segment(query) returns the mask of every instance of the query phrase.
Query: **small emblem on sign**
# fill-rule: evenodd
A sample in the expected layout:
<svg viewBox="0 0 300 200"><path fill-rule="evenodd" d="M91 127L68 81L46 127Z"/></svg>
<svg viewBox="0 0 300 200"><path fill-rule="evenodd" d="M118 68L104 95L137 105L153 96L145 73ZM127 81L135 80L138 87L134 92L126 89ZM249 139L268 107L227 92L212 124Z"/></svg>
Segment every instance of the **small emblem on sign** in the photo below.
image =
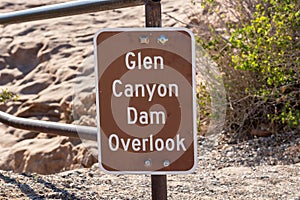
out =
<svg viewBox="0 0 300 200"><path fill-rule="evenodd" d="M160 35L158 39L157 40L159 44L164 45L168 42L168 39L166 35Z"/></svg>
<svg viewBox="0 0 300 200"><path fill-rule="evenodd" d="M148 36L140 36L139 39L141 44L149 44L150 41Z"/></svg>

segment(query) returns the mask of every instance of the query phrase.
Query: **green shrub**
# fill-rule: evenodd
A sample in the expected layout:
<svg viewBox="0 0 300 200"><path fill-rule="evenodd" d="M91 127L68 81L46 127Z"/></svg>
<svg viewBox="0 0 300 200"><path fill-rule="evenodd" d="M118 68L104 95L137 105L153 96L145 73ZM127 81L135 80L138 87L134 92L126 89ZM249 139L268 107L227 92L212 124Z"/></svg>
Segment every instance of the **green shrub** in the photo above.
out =
<svg viewBox="0 0 300 200"><path fill-rule="evenodd" d="M204 133L206 130L208 126L209 122L208 123L211 113L211 111L209 106L211 103L209 92L205 85L203 83L199 83L196 88L196 99L198 107L198 111L196 111L200 114L197 117L197 127L198 127L197 131L202 135L204 135Z"/></svg>
<svg viewBox="0 0 300 200"><path fill-rule="evenodd" d="M224 78L226 83L229 106L228 113L228 128L238 134L249 132L255 128L259 128L260 124L265 123L269 124L269 131L276 132L282 130L300 128L300 30L300 3L296 0L269 0L247 1L232 0L227 2L232 4L238 20L232 21L222 19L223 27L226 31L219 33L215 31L217 27L211 24L210 39L204 38L198 42L208 51L219 65L225 74ZM219 12L219 4L212 0L202 0L202 5L211 12ZM219 15L221 19L223 15Z"/></svg>
<svg viewBox="0 0 300 200"><path fill-rule="evenodd" d="M18 96L19 95L17 95L12 92L11 92L6 89L4 89L0 94L0 103L3 102L5 103L6 102L10 100L17 100Z"/></svg>

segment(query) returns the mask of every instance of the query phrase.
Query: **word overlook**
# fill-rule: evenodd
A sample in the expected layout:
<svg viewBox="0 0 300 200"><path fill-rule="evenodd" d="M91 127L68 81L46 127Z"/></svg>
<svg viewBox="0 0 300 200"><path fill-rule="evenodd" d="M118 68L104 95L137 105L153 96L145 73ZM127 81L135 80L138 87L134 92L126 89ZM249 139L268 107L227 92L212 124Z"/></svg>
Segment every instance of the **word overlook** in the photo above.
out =
<svg viewBox="0 0 300 200"><path fill-rule="evenodd" d="M108 139L109 143L109 149L112 151L117 151L121 147L125 151L131 149L136 152L141 151L161 151L165 150L170 151L186 151L187 149L184 143L185 138L181 138L178 133L175 138L167 138L165 141L161 138L155 138L152 134L147 138L140 139L142 138L127 139L121 138L116 134L111 134ZM176 83L164 84L162 83L158 84L154 83L150 84L144 84L138 83L132 84L128 83L124 83L119 79L115 79L112 84L112 92L113 96L118 98L124 96L129 98L134 97L148 97L147 101L151 102L154 96L165 97L178 97L179 93L179 87ZM141 52L136 53L132 52L127 52L124 58L125 60L125 65L128 70L164 70L164 60L162 56L143 56ZM144 125L165 124L167 116L165 112L161 110L159 111L142 111L138 112L137 108L130 106L132 107L127 107L127 124L132 125L138 123Z"/></svg>

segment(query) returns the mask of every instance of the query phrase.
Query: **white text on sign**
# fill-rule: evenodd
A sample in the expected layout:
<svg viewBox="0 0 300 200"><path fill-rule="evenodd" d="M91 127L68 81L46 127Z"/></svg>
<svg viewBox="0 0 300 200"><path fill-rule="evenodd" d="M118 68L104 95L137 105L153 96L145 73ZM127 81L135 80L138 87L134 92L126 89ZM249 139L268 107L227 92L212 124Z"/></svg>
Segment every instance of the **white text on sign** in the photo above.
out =
<svg viewBox="0 0 300 200"><path fill-rule="evenodd" d="M128 151L130 146L131 147L133 151L141 151L145 152L148 151L152 152L153 151L162 151L166 149L168 151L187 151L186 147L184 143L185 138L180 138L180 134L177 134L175 138L169 138L164 141L162 138L158 138L154 139L152 134L148 137L150 138L141 138L143 139L137 138L132 139L128 138L128 139L121 138L116 134L111 134L109 138L109 147L111 151L117 151L120 147L121 146L124 151Z"/></svg>
<svg viewBox="0 0 300 200"><path fill-rule="evenodd" d="M111 134L108 139L109 143L109 147L111 151L116 151L120 148L127 152L129 148L135 151L161 151L165 150L170 151L187 151L186 147L184 143L185 138L181 138L178 133L174 138L168 138L164 140L161 138L154 138L152 134L147 138L136 138L132 139L128 138L127 139L121 138L116 134ZM112 92L113 96L118 98L124 96L129 98L136 97L148 97L147 101L151 102L154 96L163 97L179 97L179 86L175 83L164 84L150 83L143 84L139 83L132 84L128 83L124 83L119 79L115 79L112 84ZM134 52L128 52L125 56L125 65L128 70L140 70L144 69L149 70L163 70L165 69L163 56L145 56L143 57L141 52L137 52L137 56ZM138 123L143 125L154 124L166 124L166 113L163 111L139 111L134 107L128 105L127 110L127 124L132 125Z"/></svg>

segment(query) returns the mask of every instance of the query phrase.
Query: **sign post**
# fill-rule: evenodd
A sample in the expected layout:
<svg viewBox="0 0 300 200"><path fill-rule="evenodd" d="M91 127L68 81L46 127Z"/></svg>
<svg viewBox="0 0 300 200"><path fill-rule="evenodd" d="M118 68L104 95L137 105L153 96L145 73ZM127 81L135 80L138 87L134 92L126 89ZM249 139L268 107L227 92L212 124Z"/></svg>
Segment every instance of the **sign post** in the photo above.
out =
<svg viewBox="0 0 300 200"><path fill-rule="evenodd" d="M161 5L160 0L156 0L158 1L148 1L145 6L146 26L147 27L161 27L162 22L161 21ZM161 199L163 200L167 200L167 176L165 175L151 175L151 182L152 196L152 200L157 200Z"/></svg>
<svg viewBox="0 0 300 200"><path fill-rule="evenodd" d="M167 199L167 185L166 174L173 174L192 173L195 169L197 164L196 131L195 75L195 48L193 35L188 29L180 28L124 28L122 29L104 29L98 32L94 38L96 63L95 67L96 75L96 96L98 124L99 164L104 172L118 174L151 174L152 188L152 199ZM146 7L146 26L161 26L161 21L154 16L160 16L160 2L149 1L150 7Z"/></svg>

